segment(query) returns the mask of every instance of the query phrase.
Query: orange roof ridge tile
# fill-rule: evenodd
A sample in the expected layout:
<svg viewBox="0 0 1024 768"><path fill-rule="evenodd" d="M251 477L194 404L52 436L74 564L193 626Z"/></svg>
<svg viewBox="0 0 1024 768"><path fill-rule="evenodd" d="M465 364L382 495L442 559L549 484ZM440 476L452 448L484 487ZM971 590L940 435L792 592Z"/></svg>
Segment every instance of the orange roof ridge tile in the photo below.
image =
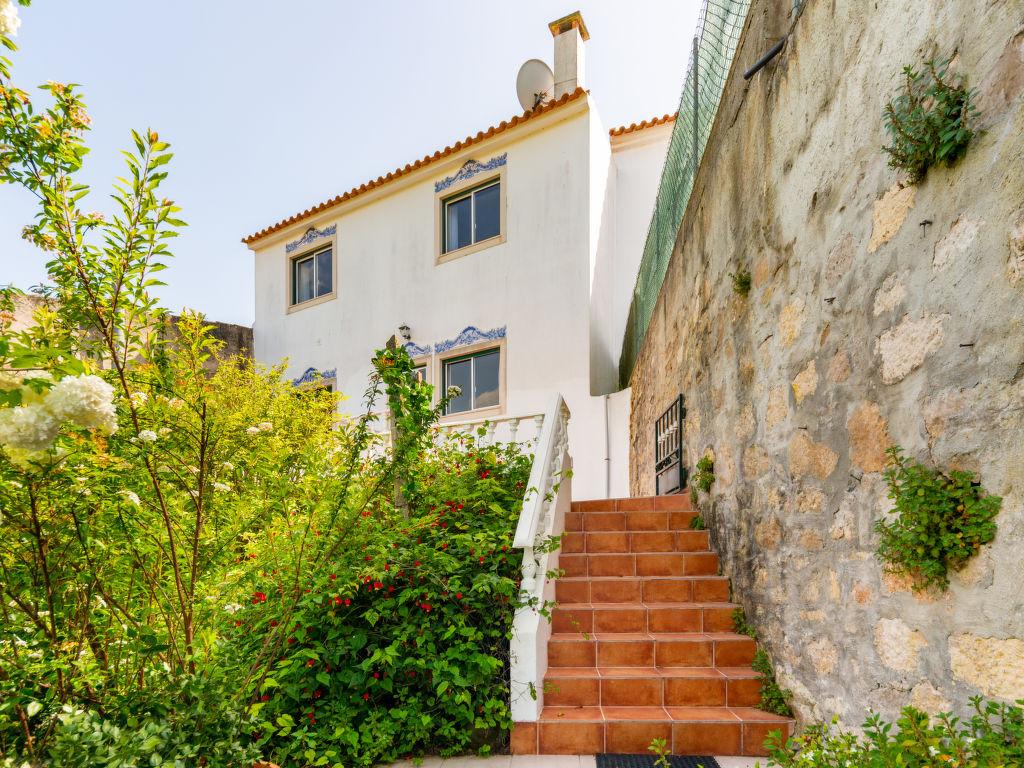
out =
<svg viewBox="0 0 1024 768"><path fill-rule="evenodd" d="M286 227L315 215L329 208L333 207L400 177L484 140L579 98L588 92L579 86L574 92L565 94L557 100L552 100L522 114L513 116L510 121L503 121L498 125L487 129L445 148L392 171L387 174L303 211L246 237L242 237L242 242L248 245Z"/></svg>
<svg viewBox="0 0 1024 768"><path fill-rule="evenodd" d="M633 123L628 126L621 126L610 130L609 135L614 137L630 133L670 122L675 120L678 113L673 113L643 121L639 124Z"/></svg>

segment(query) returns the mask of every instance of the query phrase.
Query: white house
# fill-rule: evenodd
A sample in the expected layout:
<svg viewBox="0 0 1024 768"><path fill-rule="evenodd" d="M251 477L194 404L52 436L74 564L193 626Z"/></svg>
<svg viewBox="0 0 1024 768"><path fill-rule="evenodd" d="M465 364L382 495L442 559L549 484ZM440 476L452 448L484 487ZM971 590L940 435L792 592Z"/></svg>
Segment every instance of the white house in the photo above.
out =
<svg viewBox="0 0 1024 768"><path fill-rule="evenodd" d="M288 356L295 379L318 373L339 391L358 396L365 388L372 353L401 327L410 352L437 393L458 384L464 393L451 404L446 422L542 413L552 392L560 391L571 411L569 446L574 462L573 498L581 499L628 495L629 392L616 392L618 359L630 299L673 123L670 116L610 131L601 124L592 95L584 88L583 55L588 33L579 12L550 24L554 40L554 94L535 108L243 239L255 256L254 357L269 363Z"/></svg>

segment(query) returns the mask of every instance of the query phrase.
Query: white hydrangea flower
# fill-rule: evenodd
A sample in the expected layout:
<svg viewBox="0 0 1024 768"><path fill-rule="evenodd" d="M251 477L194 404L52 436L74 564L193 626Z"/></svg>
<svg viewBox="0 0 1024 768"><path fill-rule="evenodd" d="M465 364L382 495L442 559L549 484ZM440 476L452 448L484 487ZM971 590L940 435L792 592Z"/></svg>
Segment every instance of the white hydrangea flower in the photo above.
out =
<svg viewBox="0 0 1024 768"><path fill-rule="evenodd" d="M229 614L233 614L237 611L241 610L242 606L238 604L232 604L228 604L224 606L225 611L229 613Z"/></svg>
<svg viewBox="0 0 1024 768"><path fill-rule="evenodd" d="M21 449L27 451L42 451L50 447L57 436L59 429L59 423L52 413L39 402L16 407L0 409L0 443L15 449Z"/></svg>
<svg viewBox="0 0 1024 768"><path fill-rule="evenodd" d="M259 434L260 430L258 427L253 426L246 429L247 434L252 435Z"/></svg>
<svg viewBox="0 0 1024 768"><path fill-rule="evenodd" d="M230 462L226 461L222 463L222 468L227 471L233 471L235 468L233 464Z"/></svg>
<svg viewBox="0 0 1024 768"><path fill-rule="evenodd" d="M109 424L116 424L116 413L113 403L114 389L100 377L92 375L65 377L55 384L46 395L45 404L48 409L59 422L68 421L82 428L96 428Z"/></svg>
<svg viewBox="0 0 1024 768"><path fill-rule="evenodd" d="M258 426L259 430L266 431L273 431L273 423L265 421L259 423Z"/></svg>
<svg viewBox="0 0 1024 768"><path fill-rule="evenodd" d="M231 490L231 486L230 485L218 482L213 482L212 486L214 490L222 492L227 492Z"/></svg>
<svg viewBox="0 0 1024 768"><path fill-rule="evenodd" d="M19 388L21 386L22 380L20 376L14 373L6 371L0 371L0 390L9 391Z"/></svg>
<svg viewBox="0 0 1024 768"><path fill-rule="evenodd" d="M118 493L136 506L140 506L140 499L138 495L134 492L130 490L125 489L118 491Z"/></svg>
<svg viewBox="0 0 1024 768"><path fill-rule="evenodd" d="M144 392L134 392L130 397L131 403L138 407L139 407L145 404L148 400L148 395Z"/></svg>
<svg viewBox="0 0 1024 768"><path fill-rule="evenodd" d="M165 436L171 432L171 428L169 427L163 427L158 430L158 434L161 436Z"/></svg>
<svg viewBox="0 0 1024 768"><path fill-rule="evenodd" d="M145 429L139 432L138 436L139 440L147 442L152 442L156 441L157 437L156 431Z"/></svg>
<svg viewBox="0 0 1024 768"><path fill-rule="evenodd" d="M11 0L0 0L0 35L8 37L15 37L21 22L17 13L17 5Z"/></svg>

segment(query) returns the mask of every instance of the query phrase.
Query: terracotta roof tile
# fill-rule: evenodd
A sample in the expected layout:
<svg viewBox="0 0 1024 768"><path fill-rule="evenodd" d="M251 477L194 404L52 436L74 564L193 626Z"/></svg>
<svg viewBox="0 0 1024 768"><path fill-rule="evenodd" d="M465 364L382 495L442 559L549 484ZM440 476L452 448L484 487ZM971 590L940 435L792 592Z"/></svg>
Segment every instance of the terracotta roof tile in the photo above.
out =
<svg viewBox="0 0 1024 768"><path fill-rule="evenodd" d="M251 244L264 237L342 203L400 177L484 140L579 98L587 93L583 88L577 88L575 92L565 94L559 99L550 101L500 124L489 128L454 144L396 170L308 209L241 239L244 244Z"/></svg>
<svg viewBox="0 0 1024 768"><path fill-rule="evenodd" d="M622 126L614 128L609 131L610 136L619 136L670 122L675 120L678 113L668 114L663 116L645 120L638 124L634 123L628 126Z"/></svg>

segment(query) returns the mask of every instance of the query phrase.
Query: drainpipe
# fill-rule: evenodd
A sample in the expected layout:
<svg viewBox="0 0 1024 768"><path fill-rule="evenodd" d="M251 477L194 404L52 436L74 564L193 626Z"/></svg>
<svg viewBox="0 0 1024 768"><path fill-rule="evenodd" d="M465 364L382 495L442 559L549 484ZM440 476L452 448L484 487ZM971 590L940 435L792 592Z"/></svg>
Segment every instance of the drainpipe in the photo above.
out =
<svg viewBox="0 0 1024 768"><path fill-rule="evenodd" d="M610 498L610 444L609 421L609 394L603 395L604 405L604 422L605 444L605 493L604 498Z"/></svg>

